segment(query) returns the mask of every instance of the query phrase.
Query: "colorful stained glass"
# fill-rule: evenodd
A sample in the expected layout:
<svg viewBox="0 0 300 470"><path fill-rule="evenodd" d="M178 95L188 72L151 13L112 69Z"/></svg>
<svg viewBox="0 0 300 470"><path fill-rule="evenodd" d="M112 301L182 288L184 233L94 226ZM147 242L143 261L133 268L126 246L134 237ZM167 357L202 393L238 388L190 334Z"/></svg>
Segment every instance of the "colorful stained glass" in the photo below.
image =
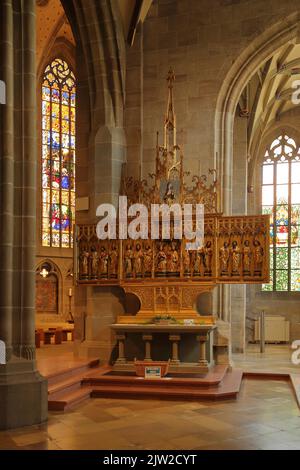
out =
<svg viewBox="0 0 300 470"><path fill-rule="evenodd" d="M50 246L50 236L47 231L43 231L42 236L42 245L46 247L49 246Z"/></svg>
<svg viewBox="0 0 300 470"><path fill-rule="evenodd" d="M62 94L62 104L65 105L69 106L70 102L70 93L67 91L63 91Z"/></svg>
<svg viewBox="0 0 300 470"><path fill-rule="evenodd" d="M271 224L270 231L271 242L270 251L270 266L272 282L262 287L263 291L270 291L275 290L279 291L300 290L300 150L295 141L295 140L283 134L273 141L269 149L266 151L262 174L262 214L270 214L270 220Z"/></svg>
<svg viewBox="0 0 300 470"><path fill-rule="evenodd" d="M289 278L287 270L277 270L276 273L276 290L279 291L287 291L288 289L288 278Z"/></svg>
<svg viewBox="0 0 300 470"><path fill-rule="evenodd" d="M296 247L298 248L292 248L291 251L291 268L294 269L300 269L300 248Z"/></svg>
<svg viewBox="0 0 300 470"><path fill-rule="evenodd" d="M300 246L300 226L298 225L296 226L292 226L291 229L291 246Z"/></svg>
<svg viewBox="0 0 300 470"><path fill-rule="evenodd" d="M265 291L273 291L274 288L273 283L273 271L271 271L270 274L270 283L268 284L263 284L262 286L262 290Z"/></svg>
<svg viewBox="0 0 300 470"><path fill-rule="evenodd" d="M75 218L75 147L76 87L75 76L66 62L61 59L55 59L45 68L42 90L42 192L43 209L42 228L42 242L43 246L63 247L70 248L73 242L72 233L72 228Z"/></svg>
<svg viewBox="0 0 300 470"><path fill-rule="evenodd" d="M49 223L50 209L50 205L46 203L44 203L43 208L43 217L46 218L47 218L48 222L48 226L49 228Z"/></svg>
<svg viewBox="0 0 300 470"><path fill-rule="evenodd" d="M288 248L276 248L276 268L279 269L288 269Z"/></svg>
<svg viewBox="0 0 300 470"><path fill-rule="evenodd" d="M291 273L291 290L296 291L300 291L300 269L296 270L292 270Z"/></svg>
<svg viewBox="0 0 300 470"><path fill-rule="evenodd" d="M50 92L50 88L46 86L43 86L42 91L42 99L44 103L45 102L50 101L50 96L51 96ZM45 103L46 106L48 104L46 103ZM43 106L44 104L43 102Z"/></svg>
<svg viewBox="0 0 300 470"><path fill-rule="evenodd" d="M272 248L270 248L270 267L271 271L273 270L274 262L274 249Z"/></svg>
<svg viewBox="0 0 300 470"><path fill-rule="evenodd" d="M50 103L46 101L43 101L42 106L42 113L44 116L49 115L50 115Z"/></svg>

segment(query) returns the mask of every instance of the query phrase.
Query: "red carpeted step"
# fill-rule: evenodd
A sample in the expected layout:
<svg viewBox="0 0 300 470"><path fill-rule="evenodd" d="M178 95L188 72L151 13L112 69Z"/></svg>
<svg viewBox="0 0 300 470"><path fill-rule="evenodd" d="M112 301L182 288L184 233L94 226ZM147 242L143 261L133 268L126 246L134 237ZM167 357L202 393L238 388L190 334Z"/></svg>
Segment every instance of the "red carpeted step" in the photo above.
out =
<svg viewBox="0 0 300 470"><path fill-rule="evenodd" d="M50 374L45 376L48 380L48 386L64 381L79 374L83 374L86 372L90 371L91 368L95 368L99 366L99 361L97 358L92 360L82 361L76 365L72 366Z"/></svg>
<svg viewBox="0 0 300 470"><path fill-rule="evenodd" d="M184 384L171 388L162 381L150 387L142 386L137 382L129 388L127 384L122 384L121 382L113 384L105 383L92 387L93 390L91 396L94 398L98 397L137 398L154 398L177 399L187 400L204 399L214 399L235 398L239 392L242 380L242 371L236 370L228 373L222 382L218 385L207 388L191 386Z"/></svg>
<svg viewBox="0 0 300 470"><path fill-rule="evenodd" d="M202 377L188 378L184 376L184 374L173 376L160 379L145 379L132 375L133 376L123 375L121 371L119 375L105 375L102 371L95 374L91 373L89 378L84 379L84 383L91 385L108 385L117 386L118 384L130 387L135 386L148 387L157 386L160 382L164 384L164 386L172 388L185 385L191 387L198 387L209 388L217 385L221 383L226 375L229 366L224 366L216 366L209 372Z"/></svg>
<svg viewBox="0 0 300 470"><path fill-rule="evenodd" d="M82 387L75 391L67 392L58 399L57 400L51 399L48 402L48 409L51 411L64 411L73 407L77 405L86 399L90 398L92 390L90 387Z"/></svg>
<svg viewBox="0 0 300 470"><path fill-rule="evenodd" d="M48 394L49 398L53 399L53 397L62 392L67 391L73 390L80 387L83 382L89 380L90 376L94 376L96 374L104 373L106 369L97 367L93 367L85 370L81 372L59 381L54 381L56 382L48 384Z"/></svg>

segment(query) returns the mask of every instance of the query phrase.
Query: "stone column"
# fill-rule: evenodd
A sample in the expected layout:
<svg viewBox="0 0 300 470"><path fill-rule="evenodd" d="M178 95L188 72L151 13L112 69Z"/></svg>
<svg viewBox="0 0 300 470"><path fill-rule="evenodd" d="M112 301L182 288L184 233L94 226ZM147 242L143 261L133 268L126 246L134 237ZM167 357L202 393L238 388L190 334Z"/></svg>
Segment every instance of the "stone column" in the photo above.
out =
<svg viewBox="0 0 300 470"><path fill-rule="evenodd" d="M153 338L154 337L150 334L146 335L143 335L143 340L145 343L145 361L152 361L151 354L151 342Z"/></svg>
<svg viewBox="0 0 300 470"><path fill-rule="evenodd" d="M124 334L119 334L115 336L118 342L118 356L117 363L124 363L126 362L125 351L125 343L126 335Z"/></svg>
<svg viewBox="0 0 300 470"><path fill-rule="evenodd" d="M0 77L6 81L7 93L7 105L0 105L0 158L1 162L0 185L0 336L6 343L8 354L6 364L0 366L0 430L39 424L47 420L48 411L47 394L47 381L37 372L35 359L35 256L36 242L35 238L36 224L36 125L35 114L36 104L35 31L36 27L35 0L17 1L5 0L1 3L0 50Z"/></svg>
<svg viewBox="0 0 300 470"><path fill-rule="evenodd" d="M247 214L247 193L248 167L247 158L248 155L247 130L248 121L246 117L236 116L234 126L233 170L233 174L234 188L238 197L233 198L232 205L232 213L238 215ZM232 352L237 352L242 353L245 351L246 337L246 285L231 285L230 290L231 297L230 301L231 343Z"/></svg>
<svg viewBox="0 0 300 470"><path fill-rule="evenodd" d="M1 262L0 265L0 340L4 341L6 345L6 360L9 361L12 354L12 324L13 274L12 270L13 260L14 200L14 141L13 137L14 129L13 96L14 77L13 70L13 13L12 0L8 0L1 3L1 12L2 20L0 30L0 79L5 81L6 87L6 105L0 105L0 157L1 161L0 184L0 255Z"/></svg>
<svg viewBox="0 0 300 470"><path fill-rule="evenodd" d="M36 113L36 88L37 84L36 77L36 25L35 4L35 0L28 0L23 3L23 10L22 14L24 31L23 32L23 101L23 134L22 138L23 156L22 166L23 170L22 210L22 264L20 268L21 288L22 295L20 304L22 320L22 328L20 342L20 352L22 357L31 360L35 359L35 267L36 245L36 184L37 150Z"/></svg>
<svg viewBox="0 0 300 470"><path fill-rule="evenodd" d="M180 335L169 335L169 339L172 343L172 356L171 363L174 364L178 364L180 363L179 356L179 344L181 337Z"/></svg>
<svg viewBox="0 0 300 470"><path fill-rule="evenodd" d="M202 334L197 336L197 340L200 344L200 348L199 346L200 352L199 361L198 361L200 366L207 367L208 367L208 363L206 355L206 345L208 338L207 332L203 332Z"/></svg>

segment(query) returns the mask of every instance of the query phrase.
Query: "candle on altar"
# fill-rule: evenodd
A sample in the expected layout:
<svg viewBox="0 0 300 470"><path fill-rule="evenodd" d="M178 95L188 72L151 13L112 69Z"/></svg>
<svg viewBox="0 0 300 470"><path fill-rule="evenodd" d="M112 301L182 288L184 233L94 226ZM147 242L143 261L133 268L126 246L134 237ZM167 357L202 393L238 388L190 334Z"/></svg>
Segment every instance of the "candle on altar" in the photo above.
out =
<svg viewBox="0 0 300 470"><path fill-rule="evenodd" d="M69 297L72 297L72 288L69 288Z"/></svg>

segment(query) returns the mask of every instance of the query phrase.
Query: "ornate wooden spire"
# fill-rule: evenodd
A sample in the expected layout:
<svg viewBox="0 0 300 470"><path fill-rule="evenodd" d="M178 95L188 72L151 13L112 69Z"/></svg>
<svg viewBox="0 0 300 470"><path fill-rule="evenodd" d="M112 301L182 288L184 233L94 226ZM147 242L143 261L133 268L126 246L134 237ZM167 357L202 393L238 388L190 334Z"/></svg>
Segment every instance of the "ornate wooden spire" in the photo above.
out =
<svg viewBox="0 0 300 470"><path fill-rule="evenodd" d="M164 141L165 145L165 148L170 149L176 145L176 117L174 109L173 93L173 89L175 78L174 71L170 68L167 78L168 86L168 99L167 110L165 120L165 137Z"/></svg>

